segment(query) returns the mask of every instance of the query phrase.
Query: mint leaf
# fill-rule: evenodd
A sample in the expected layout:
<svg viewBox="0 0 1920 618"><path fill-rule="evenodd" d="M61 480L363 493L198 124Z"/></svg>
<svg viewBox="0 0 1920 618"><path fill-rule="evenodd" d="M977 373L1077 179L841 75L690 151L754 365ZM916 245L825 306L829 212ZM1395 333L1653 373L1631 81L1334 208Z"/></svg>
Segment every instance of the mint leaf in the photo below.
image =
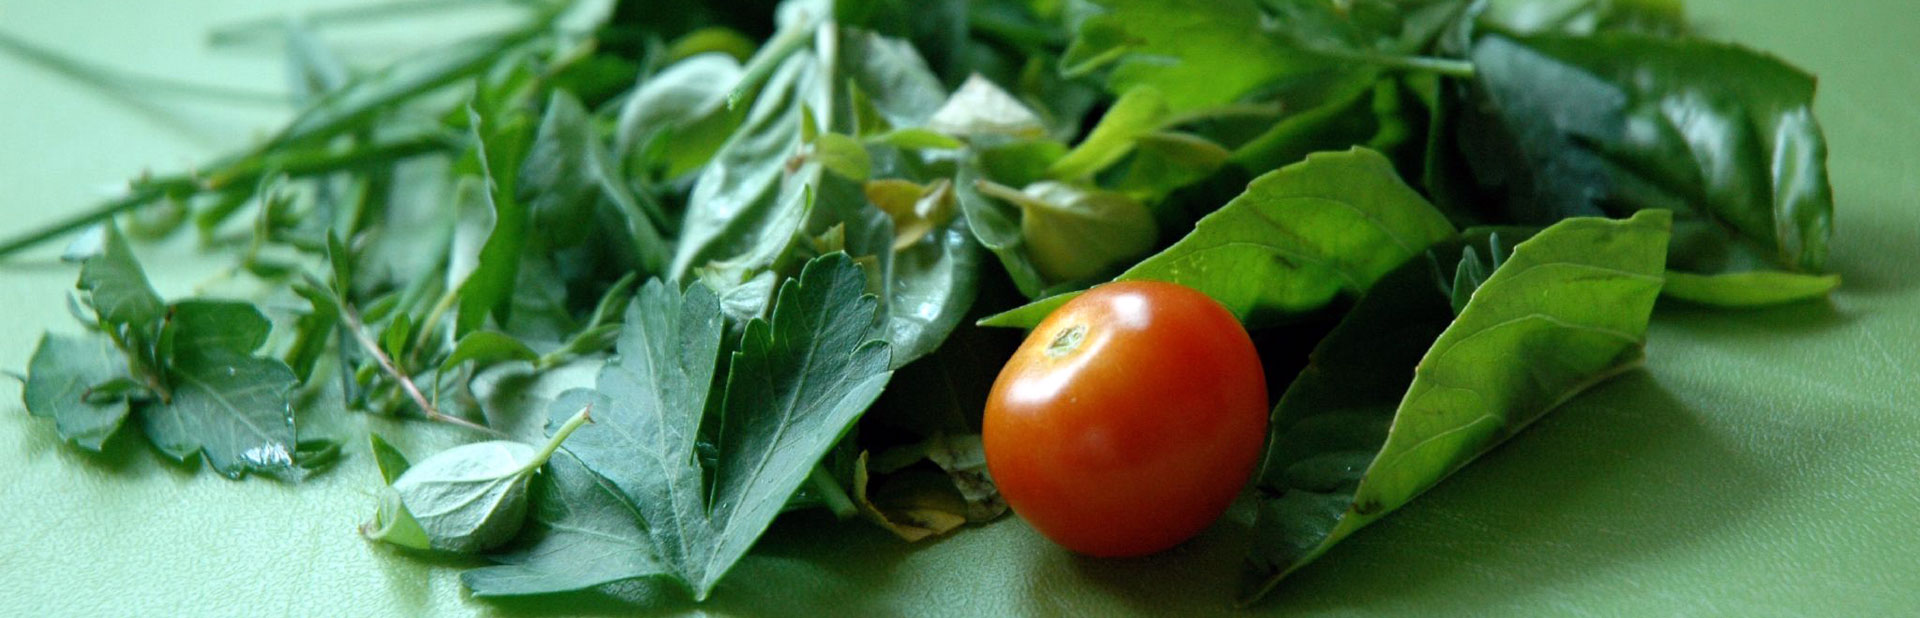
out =
<svg viewBox="0 0 1920 618"><path fill-rule="evenodd" d="M88 396L93 387L128 376L128 370L124 356L107 337L96 335L77 337L46 333L41 339L30 361L23 391L23 402L31 415L53 419L62 438L88 450L99 451L103 443L121 424L130 411L129 401L123 396L106 403L89 402Z"/></svg>
<svg viewBox="0 0 1920 618"><path fill-rule="evenodd" d="M287 395L298 381L290 368L279 360L251 355L264 343L271 324L250 303L194 300L174 304L169 329L174 352L167 372L172 398L145 405L140 410L144 428L156 448L179 461L201 452L216 471L231 478L240 478L249 472L288 473L295 467L295 428Z"/></svg>
<svg viewBox="0 0 1920 618"><path fill-rule="evenodd" d="M596 388L565 392L552 406L553 418L592 404L598 423L583 428L563 447L619 492L612 498L589 482L570 482L562 500L576 511L546 509L551 515L535 543L506 558L518 564L473 572L463 579L480 596L564 591L657 573L674 577L701 600L760 536L813 468L875 398L890 377L888 345L880 340L877 299L865 293L865 274L846 255L835 253L808 262L797 279L781 286L770 320L753 319L746 325L740 349L732 355L723 400L714 415L707 415L723 325L718 297L697 283L682 296L658 281L647 284L629 309L616 358L602 369ZM605 538L568 532L574 520L597 528L618 527L626 532ZM629 529L605 515L630 505L640 524ZM565 558L584 554L597 557L584 565ZM702 443L708 442L716 455L704 457Z"/></svg>

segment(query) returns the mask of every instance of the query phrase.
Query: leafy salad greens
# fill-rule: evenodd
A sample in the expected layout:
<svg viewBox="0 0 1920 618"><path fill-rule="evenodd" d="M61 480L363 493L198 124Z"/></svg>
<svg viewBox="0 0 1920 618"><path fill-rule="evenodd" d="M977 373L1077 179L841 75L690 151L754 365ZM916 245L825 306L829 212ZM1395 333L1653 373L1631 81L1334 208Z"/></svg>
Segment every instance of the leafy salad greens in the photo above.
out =
<svg viewBox="0 0 1920 618"><path fill-rule="evenodd" d="M1833 216L1812 77L1766 54L1692 35L1678 0L738 0L667 4L610 0L493 0L519 17L509 28L371 68L347 63L321 32L393 9L437 10L418 0L215 33L228 46L271 32L287 51L299 110L278 133L184 174L140 176L122 198L0 245L0 256L80 230L65 258L81 265L71 305L85 332L44 335L23 377L25 406L81 449L99 450L127 423L173 459L203 458L218 474L298 480L329 465L352 435L310 435L303 418L354 411L446 424L474 441L414 463L375 434L370 448L387 484L367 536L417 550L484 554L498 564L466 571L461 580L478 598L560 592L644 577L674 583L702 601L781 513L809 508L865 519L912 542L1004 513L980 455L979 418L987 389L1020 333L1087 287L1108 280L1176 281L1216 298L1257 335L1278 396L1266 458L1246 498L1255 506L1242 602L1253 603L1285 577L1587 388L1638 365L1655 299L1734 308L1821 299L1840 283L1822 270ZM251 299L163 299L150 285L128 242L190 230L262 290ZM472 388L484 375L597 365L597 379L552 401L546 436L509 436L489 426ZM103 87L117 76L2 35L0 50Z"/></svg>

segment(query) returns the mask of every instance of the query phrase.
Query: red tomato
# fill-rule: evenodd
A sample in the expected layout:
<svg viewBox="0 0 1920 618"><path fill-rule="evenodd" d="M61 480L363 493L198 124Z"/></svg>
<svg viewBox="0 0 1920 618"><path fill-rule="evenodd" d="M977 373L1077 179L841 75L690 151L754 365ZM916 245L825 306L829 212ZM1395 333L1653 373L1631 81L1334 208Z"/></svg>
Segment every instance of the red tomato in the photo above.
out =
<svg viewBox="0 0 1920 618"><path fill-rule="evenodd" d="M1044 535L1068 549L1093 556L1137 556L1167 549L1197 534L1218 518L1245 484L1261 456L1268 423L1267 392L1260 360L1246 331L1230 312L1203 294L1181 285L1156 282L1120 282L1098 286L1059 308L1036 327L1000 373L990 393L984 417L983 440L989 472L1011 508Z"/></svg>

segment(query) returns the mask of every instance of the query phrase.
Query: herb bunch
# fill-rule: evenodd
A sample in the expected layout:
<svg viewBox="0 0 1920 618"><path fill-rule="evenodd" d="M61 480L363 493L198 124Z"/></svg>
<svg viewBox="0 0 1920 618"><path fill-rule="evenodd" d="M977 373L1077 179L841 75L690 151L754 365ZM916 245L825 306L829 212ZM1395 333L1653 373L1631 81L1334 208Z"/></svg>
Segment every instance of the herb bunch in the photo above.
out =
<svg viewBox="0 0 1920 618"><path fill-rule="evenodd" d="M1814 78L1770 56L1691 35L1677 0L807 0L686 3L520 0L518 25L365 72L345 65L307 24L279 24L303 101L292 122L266 139L185 174L138 178L121 199L1 245L0 254L86 228L68 256L82 264L76 310L88 334L45 336L26 374L26 406L82 448L96 449L130 417L164 454L204 457L218 473L297 477L330 461L342 437L304 437L295 423L334 390L350 410L439 421L496 441L469 387L490 366L539 371L575 361L602 365L596 381L553 402L548 450L499 441L420 470L493 470L488 476L406 479L411 496L464 486L453 518L426 526L389 499L374 536L425 548L479 551L512 540L462 581L479 597L554 592L643 577L667 578L703 599L781 512L808 507L864 517L912 541L1001 514L974 435L988 384L1013 343L996 326L1030 326L1085 287L1114 278L1175 281L1211 295L1253 328L1318 343L1279 401L1261 479L1246 601L1579 392L1638 363L1655 297L1728 307L1819 299L1840 283L1822 270L1833 215L1823 138L1811 112ZM192 228L270 291L250 301L159 298L129 252L119 219L144 238ZM376 441L383 469L405 468L405 458ZM1297 358L1303 350L1268 345L1267 356Z"/></svg>

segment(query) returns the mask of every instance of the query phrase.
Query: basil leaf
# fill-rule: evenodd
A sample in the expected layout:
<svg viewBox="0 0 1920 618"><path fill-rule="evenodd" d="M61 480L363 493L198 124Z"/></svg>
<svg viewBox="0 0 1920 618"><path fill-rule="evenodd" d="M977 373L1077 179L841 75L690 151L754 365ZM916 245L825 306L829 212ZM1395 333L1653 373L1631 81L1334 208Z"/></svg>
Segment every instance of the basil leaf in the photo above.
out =
<svg viewBox="0 0 1920 618"><path fill-rule="evenodd" d="M646 574L632 565L656 563L701 600L759 537L819 461L880 392L889 377L887 344L879 340L878 301L865 293L865 274L842 253L809 261L797 279L782 286L770 320L753 319L746 326L740 348L731 358L723 399L715 415L705 414L723 326L717 297L696 283L682 296L658 281L649 283L629 309L616 358L602 369L595 390L577 389L561 395L553 409L592 404L600 422L581 431L565 448L596 474L608 480L643 522L651 561L622 537L595 541L575 535L548 536L526 550L507 583L493 589L503 571L487 571L466 580L477 595L527 594L567 590ZM549 557L574 555L586 549L561 545L595 543L594 553L616 556L590 563L613 572L595 572ZM715 456L710 460L698 451L703 436L711 436ZM592 498L604 510L608 499Z"/></svg>
<svg viewBox="0 0 1920 618"><path fill-rule="evenodd" d="M1257 487L1257 514L1243 602L1256 601L1283 577L1310 562L1356 530L1398 508L1566 400L1612 376L1638 365L1652 307L1658 293L1671 217L1663 211L1645 211L1626 221L1580 218L1563 221L1522 242L1477 291L1457 319L1429 264L1414 260L1383 277L1314 351L1310 363L1277 404L1266 460ZM1450 259L1459 259L1463 242L1436 249ZM1481 237L1469 242L1491 255L1496 252Z"/></svg>
<svg viewBox="0 0 1920 618"><path fill-rule="evenodd" d="M130 404L124 395L105 402L90 401L88 396L95 386L124 379L129 373L124 356L106 336L90 335L77 337L48 333L43 335L30 360L22 394L25 407L32 416L54 419L60 437L90 451L99 451L104 443L119 427L130 411Z"/></svg>
<svg viewBox="0 0 1920 618"><path fill-rule="evenodd" d="M1391 270L1455 233L1446 218L1400 180L1389 161L1374 151L1358 148L1346 152L1313 154L1304 161L1256 178L1243 194L1198 222L1190 235L1123 273L1116 280L1153 280L1173 282L1195 288L1223 304L1250 327L1271 324L1318 309L1343 294L1358 295ZM1030 328L1079 292L1053 296L982 320L981 325Z"/></svg>
<svg viewBox="0 0 1920 618"><path fill-rule="evenodd" d="M149 403L138 410L146 433L157 449L176 460L184 460L199 452L216 471L230 478L239 478L250 472L283 474L294 473L296 448L295 427L288 393L298 382L291 369L279 360L251 355L265 342L271 324L250 303L194 300L174 304L169 328L174 352L167 368L171 399Z"/></svg>
<svg viewBox="0 0 1920 618"><path fill-rule="evenodd" d="M1159 90L1149 86L1130 88L1112 106L1081 142L1047 168L1046 175L1051 178L1071 181L1085 179L1117 162L1133 150L1136 140L1163 127L1171 116L1166 97Z"/></svg>
<svg viewBox="0 0 1920 618"><path fill-rule="evenodd" d="M1661 293L1663 298L1701 305L1732 308L1761 307L1825 298L1842 283L1839 275L1814 275L1768 271L1763 271L1706 275L1669 271Z"/></svg>
<svg viewBox="0 0 1920 618"><path fill-rule="evenodd" d="M1074 40L1061 60L1063 71L1076 75L1107 69L1106 82L1109 92L1122 93L1139 86L1150 86L1165 94L1165 106L1174 113L1231 102L1283 76L1315 68L1322 60L1279 43L1263 27L1267 18L1253 0L1099 0L1096 4L1105 10L1080 22Z"/></svg>
<svg viewBox="0 0 1920 618"><path fill-rule="evenodd" d="M1832 199L1825 166L1826 146L1811 109L1815 86L1812 77L1773 58L1734 45L1624 33L1607 33L1585 38L1548 37L1520 39L1489 35L1473 47L1475 105L1459 135L1474 175L1482 185L1506 195L1506 216L1521 222L1543 224L1568 216L1606 214L1621 216L1646 208L1672 209L1680 219L1701 222L1735 250L1678 243L1670 260L1677 271L1714 272L1749 266L1731 262L1728 253L1749 250L1774 267L1815 272L1824 265L1831 228Z"/></svg>

